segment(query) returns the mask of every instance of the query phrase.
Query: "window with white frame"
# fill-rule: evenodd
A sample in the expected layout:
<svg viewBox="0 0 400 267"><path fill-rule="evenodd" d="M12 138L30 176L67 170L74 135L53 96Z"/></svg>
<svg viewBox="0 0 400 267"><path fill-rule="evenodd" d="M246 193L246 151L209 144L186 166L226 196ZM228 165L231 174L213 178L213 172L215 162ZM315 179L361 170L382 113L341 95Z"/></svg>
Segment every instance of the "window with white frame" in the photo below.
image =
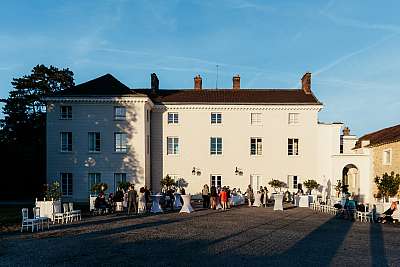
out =
<svg viewBox="0 0 400 267"><path fill-rule="evenodd" d="M262 123L262 118L261 113L251 113L251 125L261 125Z"/></svg>
<svg viewBox="0 0 400 267"><path fill-rule="evenodd" d="M211 175L210 184L212 186L214 186L218 188L218 187L222 187L222 176L220 175Z"/></svg>
<svg viewBox="0 0 400 267"><path fill-rule="evenodd" d="M73 184L72 173L62 173L60 174L61 178L61 183L62 195L65 196L72 196L73 192Z"/></svg>
<svg viewBox="0 0 400 267"><path fill-rule="evenodd" d="M72 119L72 106L60 106L60 119L66 119L64 120Z"/></svg>
<svg viewBox="0 0 400 267"><path fill-rule="evenodd" d="M101 144L100 136L100 132L89 132L88 135L88 143L89 147L88 148L89 152L100 152L100 142Z"/></svg>
<svg viewBox="0 0 400 267"><path fill-rule="evenodd" d="M167 137L167 154L170 155L178 155L179 153L179 138L177 137Z"/></svg>
<svg viewBox="0 0 400 267"><path fill-rule="evenodd" d="M294 124L298 124L299 122L299 113L289 113L288 118L288 123L292 125Z"/></svg>
<svg viewBox="0 0 400 267"><path fill-rule="evenodd" d="M262 155L262 138L259 138L253 137L251 138L250 139L250 154L253 155Z"/></svg>
<svg viewBox="0 0 400 267"><path fill-rule="evenodd" d="M220 137L211 137L210 140L210 154L213 155L222 155L222 138Z"/></svg>
<svg viewBox="0 0 400 267"><path fill-rule="evenodd" d="M299 151L299 139L293 138L289 138L288 141L288 155L298 155Z"/></svg>
<svg viewBox="0 0 400 267"><path fill-rule="evenodd" d="M115 192L116 190L121 182L125 182L127 181L126 178L126 173L114 173L114 186Z"/></svg>
<svg viewBox="0 0 400 267"><path fill-rule="evenodd" d="M289 189L298 189L299 180L297 175L288 175L288 185Z"/></svg>
<svg viewBox="0 0 400 267"><path fill-rule="evenodd" d="M114 119L117 120L125 120L126 118L126 107L121 106L118 106L114 107Z"/></svg>
<svg viewBox="0 0 400 267"><path fill-rule="evenodd" d="M127 134L125 133L120 132L116 132L115 134L114 132L114 151L117 152L127 152L128 150L128 141Z"/></svg>
<svg viewBox="0 0 400 267"><path fill-rule="evenodd" d="M101 173L88 173L89 189L90 192L93 187L93 185L101 182Z"/></svg>
<svg viewBox="0 0 400 267"><path fill-rule="evenodd" d="M386 165L391 165L392 157L392 151L391 149L387 149L383 151L383 164Z"/></svg>
<svg viewBox="0 0 400 267"><path fill-rule="evenodd" d="M222 114L220 113L211 113L211 124L221 124L222 122Z"/></svg>
<svg viewBox="0 0 400 267"><path fill-rule="evenodd" d="M72 132L61 132L60 135L60 139L61 145L60 150L61 148L61 152L71 152L72 150Z"/></svg>
<svg viewBox="0 0 400 267"><path fill-rule="evenodd" d="M168 115L168 124L178 124L179 122L179 114L175 112L169 112Z"/></svg>

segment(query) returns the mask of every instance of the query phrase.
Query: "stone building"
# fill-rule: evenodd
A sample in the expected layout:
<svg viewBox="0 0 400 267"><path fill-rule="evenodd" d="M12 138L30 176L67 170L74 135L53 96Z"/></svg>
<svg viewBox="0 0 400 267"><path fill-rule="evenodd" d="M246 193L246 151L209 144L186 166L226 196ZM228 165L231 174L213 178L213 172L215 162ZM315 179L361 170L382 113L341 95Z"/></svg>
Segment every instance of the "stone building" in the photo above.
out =
<svg viewBox="0 0 400 267"><path fill-rule="evenodd" d="M245 190L249 184L256 188L267 185L270 180L277 179L287 183L287 191L296 192L300 184L309 179L314 179L321 185L320 194L325 198L335 194L334 187L339 179L349 183L352 193L364 201L370 200L370 158L368 151L352 150L358 138L350 134L347 129L341 134L343 123L320 123L317 116L323 105L316 97L311 88L311 73L306 73L301 80L301 88L287 89L241 89L240 75L232 77L232 89L203 89L200 75L195 76L193 89L164 90L159 88L159 80L155 74L151 74L151 87L146 89L131 89L108 74L47 97L47 178L49 182L59 180L62 184L64 198L80 201L86 201L92 184L100 181L109 184L109 191L115 190L119 181L131 181L138 187L147 186L156 192L160 190L160 179L168 175L187 187L186 192L193 194L199 193L204 184L220 186L227 185Z"/></svg>

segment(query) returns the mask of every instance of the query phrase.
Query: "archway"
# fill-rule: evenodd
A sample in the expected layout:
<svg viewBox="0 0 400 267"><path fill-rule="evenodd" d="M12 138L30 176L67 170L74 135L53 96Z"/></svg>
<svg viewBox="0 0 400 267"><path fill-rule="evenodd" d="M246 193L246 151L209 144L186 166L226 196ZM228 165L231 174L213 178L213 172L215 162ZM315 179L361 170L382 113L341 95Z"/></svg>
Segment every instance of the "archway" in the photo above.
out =
<svg viewBox="0 0 400 267"><path fill-rule="evenodd" d="M343 168L342 173L342 184L348 186L348 192L352 195L357 197L360 193L360 178L358 167L353 164L348 164Z"/></svg>

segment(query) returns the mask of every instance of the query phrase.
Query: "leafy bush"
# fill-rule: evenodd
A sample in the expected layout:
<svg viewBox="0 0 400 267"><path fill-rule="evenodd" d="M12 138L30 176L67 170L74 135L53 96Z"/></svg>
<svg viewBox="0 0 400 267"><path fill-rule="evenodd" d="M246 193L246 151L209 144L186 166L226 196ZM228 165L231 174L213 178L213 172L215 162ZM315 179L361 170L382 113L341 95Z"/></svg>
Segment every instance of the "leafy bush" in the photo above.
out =
<svg viewBox="0 0 400 267"><path fill-rule="evenodd" d="M62 195L60 183L61 182L55 181L49 186L48 186L46 191L45 194L46 199L51 200L60 200L60 199Z"/></svg>
<svg viewBox="0 0 400 267"><path fill-rule="evenodd" d="M176 184L174 179L172 178L168 175L166 177L160 180L160 183L161 187L167 190L169 189Z"/></svg>
<svg viewBox="0 0 400 267"><path fill-rule="evenodd" d="M133 185L134 184L129 183L131 182L124 181L120 181L119 183L118 181L118 187L124 190L124 191L128 190L129 187Z"/></svg>
<svg viewBox="0 0 400 267"><path fill-rule="evenodd" d="M105 183L97 183L93 185L91 189L92 192L94 193L103 192L107 190L108 189L108 185Z"/></svg>
<svg viewBox="0 0 400 267"><path fill-rule="evenodd" d="M283 181L273 179L273 180L268 183L274 190L276 193L278 188L279 189L280 193L282 188L287 187L286 183L282 182Z"/></svg>
<svg viewBox="0 0 400 267"><path fill-rule="evenodd" d="M386 173L381 177L377 176L375 179L375 184L376 184L380 194L384 197L392 197L396 196L399 190L400 182L400 175L393 172L392 171L390 175Z"/></svg>
<svg viewBox="0 0 400 267"><path fill-rule="evenodd" d="M314 180L310 179L311 180L308 180L303 183L306 188L307 188L308 192L308 193L312 193L310 192L314 189L318 189L320 185Z"/></svg>

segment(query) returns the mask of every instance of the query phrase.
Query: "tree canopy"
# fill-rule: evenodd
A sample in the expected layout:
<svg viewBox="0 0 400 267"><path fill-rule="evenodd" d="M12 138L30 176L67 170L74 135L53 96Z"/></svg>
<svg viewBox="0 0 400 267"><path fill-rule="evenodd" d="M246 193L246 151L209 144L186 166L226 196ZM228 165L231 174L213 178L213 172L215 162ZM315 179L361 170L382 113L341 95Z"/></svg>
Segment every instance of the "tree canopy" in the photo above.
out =
<svg viewBox="0 0 400 267"><path fill-rule="evenodd" d="M392 174L384 173L381 177L377 176L375 179L375 185L376 183L378 189L382 196L387 197L392 197L396 195L398 193L400 184L400 175L393 172L390 173Z"/></svg>

